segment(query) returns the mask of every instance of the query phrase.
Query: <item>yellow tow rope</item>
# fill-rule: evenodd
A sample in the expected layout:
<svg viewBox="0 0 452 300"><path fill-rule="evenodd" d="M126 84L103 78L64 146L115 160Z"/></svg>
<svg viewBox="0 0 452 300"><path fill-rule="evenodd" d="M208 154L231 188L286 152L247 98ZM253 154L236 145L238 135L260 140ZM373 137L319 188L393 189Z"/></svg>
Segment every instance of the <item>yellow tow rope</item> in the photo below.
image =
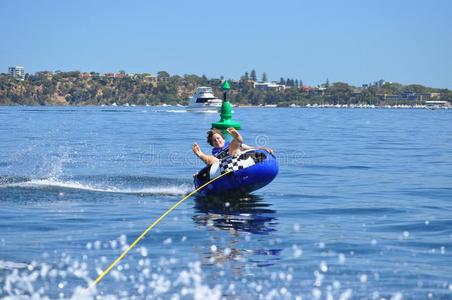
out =
<svg viewBox="0 0 452 300"><path fill-rule="evenodd" d="M191 196L199 191L211 183L220 178L232 172L233 171L228 171L211 180L201 186L188 194L183 198L176 203L164 213L156 220L137 238L135 240L114 262L110 264L108 268L103 271L92 284L96 285L102 280L104 276L108 274L115 265L121 261L131 249L135 247L138 242L143 239L146 234L154 227L166 216L173 210L183 202Z"/></svg>

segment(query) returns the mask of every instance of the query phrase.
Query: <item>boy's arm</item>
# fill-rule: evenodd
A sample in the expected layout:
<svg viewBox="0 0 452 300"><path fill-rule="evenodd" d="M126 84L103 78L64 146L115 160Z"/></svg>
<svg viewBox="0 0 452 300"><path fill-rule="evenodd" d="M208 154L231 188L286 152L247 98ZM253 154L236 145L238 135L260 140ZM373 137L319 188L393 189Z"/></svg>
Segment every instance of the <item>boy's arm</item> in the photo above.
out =
<svg viewBox="0 0 452 300"><path fill-rule="evenodd" d="M241 145L243 142L243 138L240 134L236 129L231 127L225 130L233 137L234 141L235 141Z"/></svg>
<svg viewBox="0 0 452 300"><path fill-rule="evenodd" d="M202 152L199 145L195 143L192 147L192 150L196 156L202 160L202 161L208 165L211 165L218 161L218 159L212 155L207 155Z"/></svg>
<svg viewBox="0 0 452 300"><path fill-rule="evenodd" d="M242 150L244 150L259 149L264 150L270 153L273 153L273 150L271 148L258 146L251 146L244 144L242 144L241 147Z"/></svg>
<svg viewBox="0 0 452 300"><path fill-rule="evenodd" d="M232 155L236 153L239 150L243 143L243 139L239 132L234 128L229 128L225 130L233 137L233 139L229 146L229 154Z"/></svg>

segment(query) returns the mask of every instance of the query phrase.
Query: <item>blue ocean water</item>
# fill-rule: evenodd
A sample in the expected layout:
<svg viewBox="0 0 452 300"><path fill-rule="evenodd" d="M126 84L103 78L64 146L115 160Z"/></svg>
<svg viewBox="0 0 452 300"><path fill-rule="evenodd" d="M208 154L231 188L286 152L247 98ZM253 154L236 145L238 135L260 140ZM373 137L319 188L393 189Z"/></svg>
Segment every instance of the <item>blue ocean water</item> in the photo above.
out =
<svg viewBox="0 0 452 300"><path fill-rule="evenodd" d="M96 288L85 289L136 237L167 209L193 188L191 177L202 165L191 152L191 145L197 141L205 152L210 151L204 136L211 122L219 120L216 114L187 113L181 108L135 107L0 107L0 297L10 299L94 299L98 297L113 299L445 299L452 299L452 110L373 109L236 108L234 118L241 121L245 143L273 147L280 164L280 173L270 185L245 197L211 201L198 197L187 200L152 230Z"/></svg>

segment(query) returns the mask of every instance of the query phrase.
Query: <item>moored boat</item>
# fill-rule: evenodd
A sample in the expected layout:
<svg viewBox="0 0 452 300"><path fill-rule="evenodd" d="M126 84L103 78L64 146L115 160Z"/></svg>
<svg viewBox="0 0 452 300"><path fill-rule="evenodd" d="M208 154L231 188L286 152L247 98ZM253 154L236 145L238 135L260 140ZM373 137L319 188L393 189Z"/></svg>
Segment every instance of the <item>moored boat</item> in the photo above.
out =
<svg viewBox="0 0 452 300"><path fill-rule="evenodd" d="M189 104L186 109L189 111L213 111L218 112L222 104L222 100L214 96L213 92L211 87L198 87L196 91L193 96L189 98Z"/></svg>

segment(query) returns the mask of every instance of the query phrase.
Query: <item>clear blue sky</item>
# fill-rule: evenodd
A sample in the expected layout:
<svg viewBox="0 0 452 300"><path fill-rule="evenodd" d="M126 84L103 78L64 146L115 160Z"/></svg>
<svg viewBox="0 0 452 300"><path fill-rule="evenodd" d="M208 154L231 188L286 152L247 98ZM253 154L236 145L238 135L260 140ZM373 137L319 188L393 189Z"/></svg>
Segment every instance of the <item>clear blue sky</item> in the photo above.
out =
<svg viewBox="0 0 452 300"><path fill-rule="evenodd" d="M290 1L242 0L219 1L213 0L193 1L156 0L122 1L84 0L72 1L0 0L0 72L7 72L8 66L21 65L30 73L43 70L115 72L122 70L132 73L167 71L172 75L194 74L215 77L237 78L254 68L259 76L265 71L271 81L281 77L299 79L308 85L339 81L357 85L383 79L404 84L416 83L439 88L452 88L452 0L372 0Z"/></svg>

